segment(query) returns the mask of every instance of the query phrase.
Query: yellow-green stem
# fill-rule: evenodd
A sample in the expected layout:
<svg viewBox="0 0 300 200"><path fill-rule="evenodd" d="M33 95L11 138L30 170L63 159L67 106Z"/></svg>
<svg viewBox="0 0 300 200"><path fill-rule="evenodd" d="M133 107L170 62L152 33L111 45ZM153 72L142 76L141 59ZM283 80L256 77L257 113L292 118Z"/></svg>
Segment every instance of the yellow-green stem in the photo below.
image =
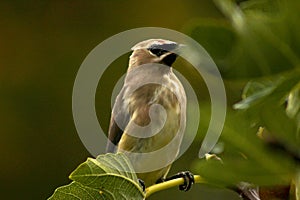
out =
<svg viewBox="0 0 300 200"><path fill-rule="evenodd" d="M175 179L174 179L157 184L150 186L147 188L146 189L146 198L153 194L154 193L159 191L164 190L177 186L184 184L184 179L182 178L177 178ZM194 175L195 184L196 183L206 183L206 181L199 175Z"/></svg>

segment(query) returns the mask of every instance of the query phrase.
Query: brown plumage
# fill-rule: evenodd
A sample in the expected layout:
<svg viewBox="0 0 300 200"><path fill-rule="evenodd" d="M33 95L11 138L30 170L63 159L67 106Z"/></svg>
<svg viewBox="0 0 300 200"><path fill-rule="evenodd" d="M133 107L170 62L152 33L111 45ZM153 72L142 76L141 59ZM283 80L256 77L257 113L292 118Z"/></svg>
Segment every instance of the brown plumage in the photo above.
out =
<svg viewBox="0 0 300 200"><path fill-rule="evenodd" d="M186 113L186 97L184 89L180 82L172 71L171 67L177 56L174 52L178 47L178 43L160 39L151 39L139 43L132 48L133 52L130 57L128 70L125 80L124 85L117 98L113 108L109 131L109 139L107 147L107 152L123 152L127 154L138 174L138 177L144 181L146 186L152 185L157 181L166 177L172 163L175 159L179 151L180 145L185 127ZM167 150L149 157L144 153L151 153L162 150L168 145ZM166 163L157 169L161 163ZM149 135L152 131L156 134ZM164 111L160 110L164 107Z"/></svg>

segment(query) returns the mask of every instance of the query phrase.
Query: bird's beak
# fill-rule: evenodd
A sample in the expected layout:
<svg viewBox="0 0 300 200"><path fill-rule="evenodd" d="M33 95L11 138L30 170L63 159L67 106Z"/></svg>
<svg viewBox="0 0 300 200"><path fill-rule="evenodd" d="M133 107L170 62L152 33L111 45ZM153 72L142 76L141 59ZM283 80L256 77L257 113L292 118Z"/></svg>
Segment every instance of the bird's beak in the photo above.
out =
<svg viewBox="0 0 300 200"><path fill-rule="evenodd" d="M172 54L175 54L176 56L181 55L182 51L184 51L184 50L186 47L186 45L182 44L177 44L175 48L173 46L173 49L165 49L165 50L169 51L162 56L165 57L166 57Z"/></svg>
<svg viewBox="0 0 300 200"><path fill-rule="evenodd" d="M185 48L186 50L187 45L182 44L178 44L177 46L172 52L176 54L177 55L181 55L184 50Z"/></svg>
<svg viewBox="0 0 300 200"><path fill-rule="evenodd" d="M186 45L180 44L179 44L175 47L176 48L164 54L162 57L163 62L169 66L171 66L175 61L178 55L179 56L180 56L182 51Z"/></svg>

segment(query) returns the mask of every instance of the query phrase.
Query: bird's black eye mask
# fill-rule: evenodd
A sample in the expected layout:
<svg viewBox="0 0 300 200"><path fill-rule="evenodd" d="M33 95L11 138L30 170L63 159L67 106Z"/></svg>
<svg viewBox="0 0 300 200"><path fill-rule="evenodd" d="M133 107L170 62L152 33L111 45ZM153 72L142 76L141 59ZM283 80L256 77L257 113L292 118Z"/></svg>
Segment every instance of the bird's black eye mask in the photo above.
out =
<svg viewBox="0 0 300 200"><path fill-rule="evenodd" d="M157 56L158 57L177 48L178 45L175 43L172 43L168 44L155 44L151 45L149 48L146 49L148 50L153 54Z"/></svg>
<svg viewBox="0 0 300 200"><path fill-rule="evenodd" d="M167 50L159 49L152 48L148 48L148 49L150 52L158 57L159 57L164 54L168 52Z"/></svg>

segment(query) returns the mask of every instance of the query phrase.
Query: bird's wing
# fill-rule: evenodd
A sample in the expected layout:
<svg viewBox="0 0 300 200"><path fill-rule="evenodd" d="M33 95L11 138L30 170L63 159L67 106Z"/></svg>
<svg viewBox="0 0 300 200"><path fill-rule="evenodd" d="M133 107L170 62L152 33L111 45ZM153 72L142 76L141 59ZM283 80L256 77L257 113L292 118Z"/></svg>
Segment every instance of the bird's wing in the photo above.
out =
<svg viewBox="0 0 300 200"><path fill-rule="evenodd" d="M117 146L122 136L123 132L123 131L127 125L130 118L129 113L125 110L121 108L126 106L124 106L125 103L123 97L124 92L123 88L118 96L117 95L116 101L114 105L111 117L108 135L108 140L106 148L107 153L112 152L110 153L115 153L117 149Z"/></svg>
<svg viewBox="0 0 300 200"><path fill-rule="evenodd" d="M114 118L113 114L111 117L109 130L107 146L106 147L106 153L114 153L116 151L116 147L121 138L122 134L123 134L123 130L118 126L114 119Z"/></svg>

